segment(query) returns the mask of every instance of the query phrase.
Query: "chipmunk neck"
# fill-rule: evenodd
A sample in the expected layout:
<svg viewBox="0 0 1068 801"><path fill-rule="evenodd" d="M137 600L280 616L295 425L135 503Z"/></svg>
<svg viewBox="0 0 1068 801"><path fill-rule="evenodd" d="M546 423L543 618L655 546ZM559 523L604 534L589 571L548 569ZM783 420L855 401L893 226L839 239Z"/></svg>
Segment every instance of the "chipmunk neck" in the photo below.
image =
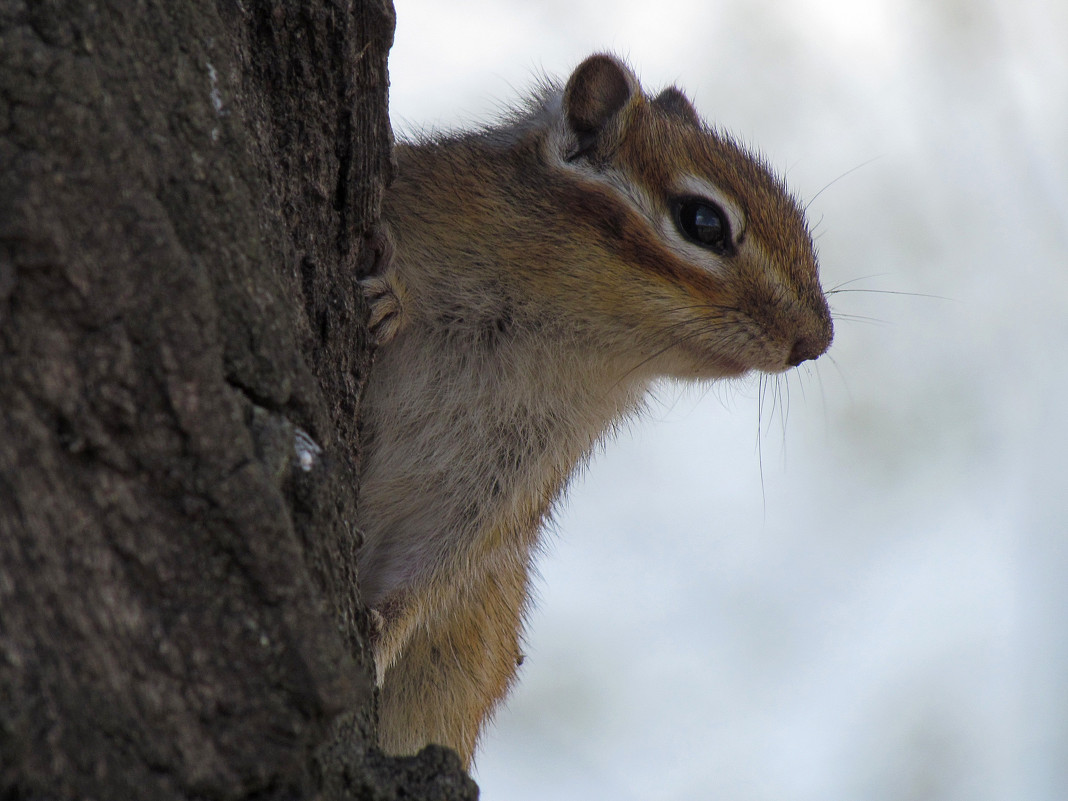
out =
<svg viewBox="0 0 1068 801"><path fill-rule="evenodd" d="M508 558L528 558L541 522L575 468L605 433L639 406L652 378L633 357L606 345L581 312L590 288L577 283L567 265L575 247L544 222L538 197L546 188L536 146L520 144L504 150L478 138L399 148L400 178L388 194L383 212L395 241L394 266L404 287L405 324L392 342L378 353L363 405L365 450L361 502L368 511L361 521L367 535L362 561L365 600L373 606L398 587L410 586L435 569L437 553L463 561L471 548L492 548L492 520L509 530ZM424 534L441 543L432 552L416 553L413 544ZM377 537L378 526L391 525L406 534L385 541ZM532 291L531 282L549 282L554 291ZM418 507L396 508L411 496L422 499ZM560 293L573 296L571 305L559 303ZM537 176L525 182L516 179L516 172Z"/></svg>

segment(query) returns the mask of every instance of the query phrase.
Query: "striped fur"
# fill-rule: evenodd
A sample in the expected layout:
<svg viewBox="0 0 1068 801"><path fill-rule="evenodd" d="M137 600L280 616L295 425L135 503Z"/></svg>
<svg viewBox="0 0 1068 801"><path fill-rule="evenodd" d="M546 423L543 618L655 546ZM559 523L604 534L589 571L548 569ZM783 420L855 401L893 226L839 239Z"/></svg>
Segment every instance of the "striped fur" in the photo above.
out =
<svg viewBox="0 0 1068 801"><path fill-rule="evenodd" d="M657 376L715 380L756 370L774 373L825 351L833 337L830 315L818 281L816 256L801 208L761 159L703 123L679 89L646 96L629 68L611 56L596 55L580 65L565 86L547 85L526 107L495 127L397 145L398 178L385 197L384 213L394 244L393 262L384 273L365 282L379 346L362 409L363 457L359 522L366 539L360 559L362 593L381 621L374 648L381 694L380 741L390 753L412 753L431 741L454 747L469 765L482 727L515 678L533 557L551 507L597 442L636 410ZM691 242L675 228L673 201L706 191L726 212L732 233L727 255L718 255Z"/></svg>

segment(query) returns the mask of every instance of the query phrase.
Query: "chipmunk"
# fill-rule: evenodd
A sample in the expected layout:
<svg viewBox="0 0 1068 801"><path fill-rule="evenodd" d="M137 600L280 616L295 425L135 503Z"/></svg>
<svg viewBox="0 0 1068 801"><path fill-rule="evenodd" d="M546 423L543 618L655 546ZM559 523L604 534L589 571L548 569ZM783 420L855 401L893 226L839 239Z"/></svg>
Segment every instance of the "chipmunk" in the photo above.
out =
<svg viewBox="0 0 1068 801"><path fill-rule="evenodd" d="M371 306L369 324L378 346L361 409L363 458L358 523L366 539L358 558L361 592L379 624L372 644L380 693L379 743L389 753L414 753L429 742L451 746L470 767L481 729L511 687L521 660L521 633L542 526L575 470L600 440L638 409L656 377L705 380L784 371L824 354L832 340L832 323L803 210L761 159L702 122L688 98L675 87L650 97L627 66L612 55L596 54L579 64L564 86L549 84L525 108L491 128L397 144L398 179L386 192L382 214L394 243L390 264L362 283Z"/></svg>

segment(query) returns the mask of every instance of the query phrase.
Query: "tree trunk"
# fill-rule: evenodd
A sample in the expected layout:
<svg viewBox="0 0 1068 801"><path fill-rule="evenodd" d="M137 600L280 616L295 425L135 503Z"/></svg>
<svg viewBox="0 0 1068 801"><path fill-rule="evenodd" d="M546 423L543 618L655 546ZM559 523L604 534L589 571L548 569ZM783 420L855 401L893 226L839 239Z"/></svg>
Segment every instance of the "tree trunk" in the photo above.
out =
<svg viewBox="0 0 1068 801"><path fill-rule="evenodd" d="M432 748L411 759L387 759L370 747L374 699L354 567L358 401L369 363L364 306L355 278L373 268L380 195L390 169L386 61L394 14L389 0L181 0L103 0L95 3L0 0L0 798L474 798L478 793L452 753Z"/></svg>

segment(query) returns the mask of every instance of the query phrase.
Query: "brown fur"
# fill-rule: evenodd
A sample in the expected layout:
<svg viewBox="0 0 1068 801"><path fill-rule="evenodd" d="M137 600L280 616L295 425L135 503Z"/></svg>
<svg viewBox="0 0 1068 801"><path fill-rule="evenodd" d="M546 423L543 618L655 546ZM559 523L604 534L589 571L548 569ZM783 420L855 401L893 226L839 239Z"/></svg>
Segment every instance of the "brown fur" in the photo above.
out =
<svg viewBox="0 0 1068 801"><path fill-rule="evenodd" d="M775 373L825 351L833 337L830 317L818 280L815 254L801 209L760 159L703 124L687 98L674 88L650 99L627 67L611 56L597 55L580 65L563 89L548 85L526 110L495 129L398 145L399 179L386 195L384 211L396 248L390 269L363 284L372 304L371 324L380 343L362 411L365 446L359 523L367 539L360 559L362 592L382 623L374 648L381 694L380 741L390 753L412 753L431 741L453 746L470 765L481 729L514 680L533 561L543 523L573 472L600 438L636 409L656 376L713 379L758 370ZM695 245L675 229L671 204L696 192L729 212L733 237L723 256Z"/></svg>

